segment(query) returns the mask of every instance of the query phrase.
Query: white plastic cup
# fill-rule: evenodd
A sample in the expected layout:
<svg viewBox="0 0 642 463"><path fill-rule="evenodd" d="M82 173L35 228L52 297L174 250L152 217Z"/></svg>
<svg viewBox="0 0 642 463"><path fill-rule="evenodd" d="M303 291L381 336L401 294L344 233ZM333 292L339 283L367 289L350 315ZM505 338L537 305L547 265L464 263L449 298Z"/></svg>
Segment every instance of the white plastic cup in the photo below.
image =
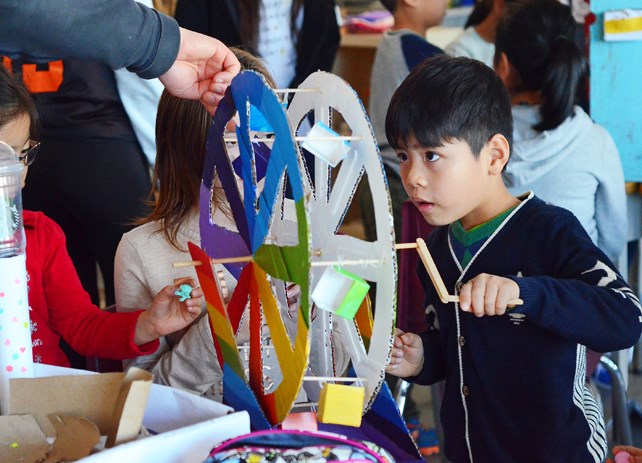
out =
<svg viewBox="0 0 642 463"><path fill-rule="evenodd" d="M21 188L21 174L24 168L13 149L4 142L0 142L0 258L12 257L25 252L22 211Z"/></svg>

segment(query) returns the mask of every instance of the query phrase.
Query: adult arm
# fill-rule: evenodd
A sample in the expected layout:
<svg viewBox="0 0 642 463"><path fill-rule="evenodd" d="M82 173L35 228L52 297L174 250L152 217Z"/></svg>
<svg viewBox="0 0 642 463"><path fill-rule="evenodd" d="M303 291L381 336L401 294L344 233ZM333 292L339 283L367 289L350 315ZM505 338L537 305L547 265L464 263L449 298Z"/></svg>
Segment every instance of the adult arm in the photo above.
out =
<svg viewBox="0 0 642 463"><path fill-rule="evenodd" d="M240 66L234 54L218 40L184 29L179 28L175 20L131 0L68 0L53 2L45 0L6 0L1 3L0 16L0 28L2 35L0 42L0 53L13 57L25 54L44 61L56 58L75 58L101 61L115 69L124 67L144 78L158 77L169 92L181 98L200 99L212 114L231 80L240 70Z"/></svg>
<svg viewBox="0 0 642 463"><path fill-rule="evenodd" d="M38 0L3 0L0 9L0 28L2 35L0 42L0 52L10 57L25 55L45 61L60 58L74 58L100 61L115 69L125 68L145 78L157 77L167 72L174 63L179 53L180 39L179 27L175 20L156 11L138 4L132 0L68 0L60 1Z"/></svg>

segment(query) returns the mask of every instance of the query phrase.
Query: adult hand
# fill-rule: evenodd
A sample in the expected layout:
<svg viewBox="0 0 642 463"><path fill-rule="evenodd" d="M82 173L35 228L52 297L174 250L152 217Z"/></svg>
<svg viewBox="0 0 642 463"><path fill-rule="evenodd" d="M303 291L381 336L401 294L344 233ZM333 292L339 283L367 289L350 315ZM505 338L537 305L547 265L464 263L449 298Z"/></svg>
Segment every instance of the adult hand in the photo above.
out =
<svg viewBox="0 0 642 463"><path fill-rule="evenodd" d="M189 99L200 99L210 113L214 113L219 102L223 96L232 79L240 70L240 65L234 54L220 41L211 37L182 28L180 28L181 41L178 55L172 67L164 74L160 76L160 80L170 93L178 97Z"/></svg>

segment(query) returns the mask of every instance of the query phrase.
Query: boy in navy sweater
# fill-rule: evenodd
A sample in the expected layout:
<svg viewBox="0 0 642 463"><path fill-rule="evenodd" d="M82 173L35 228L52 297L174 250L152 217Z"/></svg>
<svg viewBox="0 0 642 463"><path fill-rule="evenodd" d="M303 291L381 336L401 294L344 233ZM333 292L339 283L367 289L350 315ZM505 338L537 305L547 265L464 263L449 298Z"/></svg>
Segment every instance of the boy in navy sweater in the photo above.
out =
<svg viewBox="0 0 642 463"><path fill-rule="evenodd" d="M426 314L430 329L420 334L398 332L387 372L424 385L446 380L441 415L445 437L445 453L451 463L474 462L601 462L606 454L606 437L601 413L585 383L586 347L602 353L627 348L639 339L642 327L641 304L605 255L592 242L575 217L566 210L544 203L530 192L516 198L504 187L501 173L509 158L512 135L511 101L501 81L491 69L476 60L444 56L433 57L414 69L393 96L386 120L386 135L400 159L402 180L407 193L428 222L439 227L428 237L428 246L449 292L459 295L459 303L441 303L423 268L419 272L427 293ZM508 301L521 297L523 305L509 308Z"/></svg>

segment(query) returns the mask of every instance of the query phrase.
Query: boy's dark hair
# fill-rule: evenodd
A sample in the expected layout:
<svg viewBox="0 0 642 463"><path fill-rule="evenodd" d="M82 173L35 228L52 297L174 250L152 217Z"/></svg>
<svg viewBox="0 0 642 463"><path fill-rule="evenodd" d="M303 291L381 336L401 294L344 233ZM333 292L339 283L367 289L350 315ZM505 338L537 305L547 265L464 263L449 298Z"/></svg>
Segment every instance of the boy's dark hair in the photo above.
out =
<svg viewBox="0 0 642 463"><path fill-rule="evenodd" d="M0 128L4 127L8 123L23 115L28 117L30 121L30 139L37 139L40 126L40 121L38 112L34 102L31 96L20 80L15 77L0 63Z"/></svg>
<svg viewBox="0 0 642 463"><path fill-rule="evenodd" d="M479 61L462 57L455 58L447 55L439 55L428 59L413 69L394 94L388 109L385 126L387 138L394 149L406 147L413 136L422 147L438 147L455 140L466 141L476 158L493 135L502 134L512 146L513 127L510 98L504 84L493 70Z"/></svg>
<svg viewBox="0 0 642 463"><path fill-rule="evenodd" d="M390 13L394 14L397 8L398 4L397 0L380 0L380 2Z"/></svg>
<svg viewBox="0 0 642 463"><path fill-rule="evenodd" d="M569 7L561 4L556 0L521 0L506 6L506 11L498 26L496 38L496 59L504 52L508 60L518 73L520 82L519 91L540 91L542 96L542 103L540 107L541 121L534 128L540 131L554 129L572 114L588 68L586 59L573 38L577 27Z"/></svg>

